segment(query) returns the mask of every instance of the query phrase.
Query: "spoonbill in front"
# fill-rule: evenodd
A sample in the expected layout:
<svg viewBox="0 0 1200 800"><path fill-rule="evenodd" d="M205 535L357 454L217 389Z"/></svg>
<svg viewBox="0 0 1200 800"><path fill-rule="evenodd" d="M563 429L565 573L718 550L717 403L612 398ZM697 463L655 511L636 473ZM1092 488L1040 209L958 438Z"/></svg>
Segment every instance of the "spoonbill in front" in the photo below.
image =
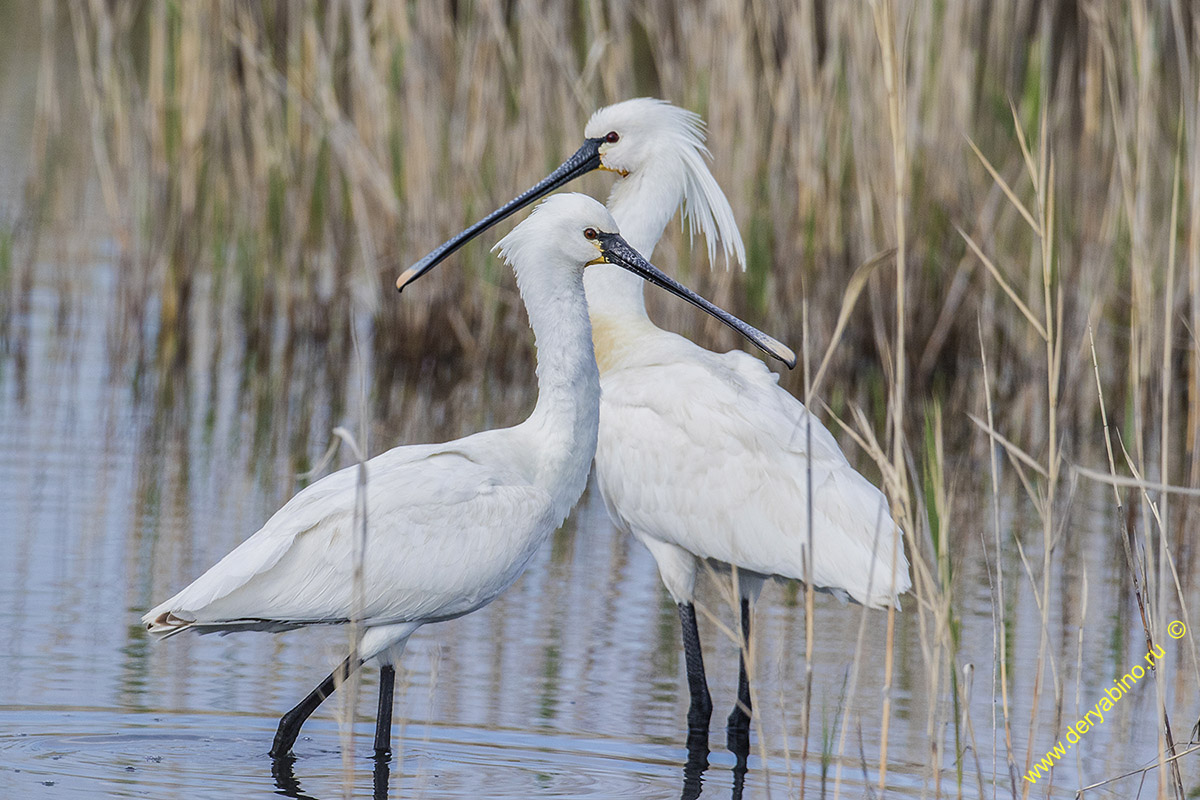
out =
<svg viewBox="0 0 1200 800"><path fill-rule="evenodd" d="M891 518L885 496L850 465L831 433L795 398L777 385L778 378L760 361L739 350L718 355L655 325L647 316L640 282L616 269L604 265L586 273L585 283L602 386L601 422L595 463L599 487L615 525L644 543L656 560L662 580L680 611L689 692L689 745L706 744L712 706L705 675L693 600L696 571L702 559L722 568L737 567L742 646L737 703L728 719L728 745L736 752L747 751L751 704L745 655L750 634L751 605L767 576L804 580L811 565L812 586L875 609L898 603L898 595L912 588L901 533ZM602 108L587 123L581 148L538 184L431 252L405 274L422 274L474 236L549 191L597 168L619 174L607 204L628 242L648 258L681 203L692 228L705 234L710 263L719 239L726 256L744 265L744 248L729 204L706 164L703 127L698 116L660 100L639 98ZM811 470L812 562L807 562Z"/></svg>
<svg viewBox="0 0 1200 800"><path fill-rule="evenodd" d="M162 638L190 629L205 633L250 630L281 631L309 625L359 623L365 628L356 652L281 719L270 754L276 758L288 755L304 722L352 671L373 658L381 663L380 695L374 747L381 756L389 751L395 663L413 632L423 624L457 618L487 605L516 580L540 544L562 522L583 491L596 445L600 390L582 280L585 264L610 263L673 292L733 327L775 357L795 361L788 348L714 306L662 274L623 241L609 212L589 196L570 194L549 198L497 245L500 255L513 267L534 334L537 351L538 400L530 418L515 427L478 433L449 443L395 448L365 462L367 529L360 586L354 580L358 467L340 470L306 487L275 513L261 529L178 594L145 614L142 619L151 633Z"/></svg>

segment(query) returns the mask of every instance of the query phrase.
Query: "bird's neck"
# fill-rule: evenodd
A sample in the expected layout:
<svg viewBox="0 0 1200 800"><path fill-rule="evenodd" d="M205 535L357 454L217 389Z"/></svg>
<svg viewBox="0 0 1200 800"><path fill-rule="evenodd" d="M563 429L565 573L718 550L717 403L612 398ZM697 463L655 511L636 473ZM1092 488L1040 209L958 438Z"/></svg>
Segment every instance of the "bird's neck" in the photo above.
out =
<svg viewBox="0 0 1200 800"><path fill-rule="evenodd" d="M556 513L563 519L583 492L596 446L599 421L600 387L584 293L578 272L547 270L547 274L519 283L534 334L537 358L538 401L525 425L537 446L536 482L550 493L554 500Z"/></svg>
<svg viewBox="0 0 1200 800"><path fill-rule="evenodd" d="M658 159L650 166L616 182L607 204L624 239L635 249L649 260L668 223L675 214L682 198L682 182L670 159ZM626 328L649 324L644 302L644 280L618 266L603 264L589 267L584 278L591 317L595 325L618 324ZM605 355L597 351L602 360Z"/></svg>

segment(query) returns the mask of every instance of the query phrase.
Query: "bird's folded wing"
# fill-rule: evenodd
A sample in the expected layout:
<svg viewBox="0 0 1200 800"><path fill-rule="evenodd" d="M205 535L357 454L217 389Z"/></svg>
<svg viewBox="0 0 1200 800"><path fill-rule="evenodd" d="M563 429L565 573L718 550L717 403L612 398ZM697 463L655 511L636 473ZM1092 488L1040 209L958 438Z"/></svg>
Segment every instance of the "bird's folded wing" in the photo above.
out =
<svg viewBox="0 0 1200 800"><path fill-rule="evenodd" d="M256 532L180 593L148 612L143 618L153 632L167 633L190 624L218 624L222 618L278 619L281 615L310 622L347 617L345 577L351 573L361 522L356 513L360 489L360 470L354 466L332 473L299 492ZM438 545L437 538L463 528L472 517L494 513L487 497L498 492L525 497L533 492L519 472L494 463L479 463L468 448L444 445L398 447L367 462L365 481L368 521L368 548L377 557L420 559ZM265 575L289 555L288 575ZM236 609L222 601L237 593ZM303 551L303 559L294 564L298 552Z"/></svg>
<svg viewBox="0 0 1200 800"><path fill-rule="evenodd" d="M797 400L778 386L773 375L758 360L741 353L719 355L708 353L669 363L615 371L602 377L602 430L597 456L599 482L611 514L621 527L677 546L689 552L767 574L802 577L809 516L807 483L811 475L816 585L837 588L845 575L862 576L861 584L843 586L851 595L873 604L892 581L870 576L891 563L897 535L884 495L849 464L831 433ZM907 562L900 550L896 564L905 577L896 584L907 588Z"/></svg>

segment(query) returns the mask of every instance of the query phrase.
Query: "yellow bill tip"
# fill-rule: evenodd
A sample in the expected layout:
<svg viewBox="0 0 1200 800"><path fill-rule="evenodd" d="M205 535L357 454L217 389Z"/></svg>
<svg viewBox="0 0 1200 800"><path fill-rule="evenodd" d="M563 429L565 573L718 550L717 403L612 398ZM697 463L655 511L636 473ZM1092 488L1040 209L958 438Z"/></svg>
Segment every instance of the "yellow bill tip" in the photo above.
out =
<svg viewBox="0 0 1200 800"><path fill-rule="evenodd" d="M776 357L787 365L791 369L795 367L796 361L796 356L793 350L780 342L768 336L768 345Z"/></svg>
<svg viewBox="0 0 1200 800"><path fill-rule="evenodd" d="M396 282L396 287L398 291L402 291L408 283L416 277L416 273L415 268L410 268L401 273Z"/></svg>

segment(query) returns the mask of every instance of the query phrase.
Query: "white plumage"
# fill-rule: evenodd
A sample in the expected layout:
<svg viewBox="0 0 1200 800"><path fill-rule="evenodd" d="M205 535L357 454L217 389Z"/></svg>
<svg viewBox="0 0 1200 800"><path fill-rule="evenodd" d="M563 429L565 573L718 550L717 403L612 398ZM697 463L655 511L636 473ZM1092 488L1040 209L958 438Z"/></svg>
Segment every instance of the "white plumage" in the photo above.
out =
<svg viewBox="0 0 1200 800"><path fill-rule="evenodd" d="M599 486L613 521L649 547L666 587L680 608L692 701L689 744L706 742L711 703L705 681L693 606L695 578L702 559L739 570L743 634L748 636L749 606L767 576L805 579L809 512L808 472L812 474L813 587L876 608L894 604L911 586L901 533L890 517L886 496L850 466L833 436L798 400L782 389L761 361L741 351L716 354L653 324L646 313L641 282L610 265L597 265L584 278L602 387L600 429L595 463ZM711 262L719 242L727 260L745 264L744 249L730 205L708 169L700 117L659 100L640 97L598 110L586 125L584 146L544 181L435 251L428 259L441 260L475 235L550 189L597 167L619 174L607 204L628 243L648 258L681 203L691 230L704 234ZM738 706L730 717L731 743L745 749L750 694L743 664Z"/></svg>
<svg viewBox="0 0 1200 800"><path fill-rule="evenodd" d="M399 622L434 622L459 616L487 604L515 580L542 539L561 522L567 508L582 490L577 474L565 469L557 487L539 482L534 462L528 456L537 441L527 422L513 428L484 432L448 444L398 447L367 462L368 539L364 556L361 620L367 629L361 651L368 659L393 642L379 640L374 628ZM204 632L241 629L280 630L314 624L347 622L355 611L354 556L359 529L355 525L357 467L351 467L327 476L298 493L259 530L179 594L147 613L151 633L170 635L192 627ZM553 493L561 496L556 510Z"/></svg>
<svg viewBox="0 0 1200 800"><path fill-rule="evenodd" d="M807 414L802 405L776 385L777 377L759 361L741 353L714 354L681 339L671 350L697 349L690 359L615 366L602 374L601 432L596 457L598 484L614 522L652 548L664 582L676 602L691 602L698 557L738 566L743 571L801 579L805 577L808 453L813 481L814 585L876 608L892 601L891 558L895 540L886 502L878 490L850 466L831 434L813 419L811 451L805 446ZM897 567L907 575L907 563L901 551ZM695 399L680 404L680 395Z"/></svg>

